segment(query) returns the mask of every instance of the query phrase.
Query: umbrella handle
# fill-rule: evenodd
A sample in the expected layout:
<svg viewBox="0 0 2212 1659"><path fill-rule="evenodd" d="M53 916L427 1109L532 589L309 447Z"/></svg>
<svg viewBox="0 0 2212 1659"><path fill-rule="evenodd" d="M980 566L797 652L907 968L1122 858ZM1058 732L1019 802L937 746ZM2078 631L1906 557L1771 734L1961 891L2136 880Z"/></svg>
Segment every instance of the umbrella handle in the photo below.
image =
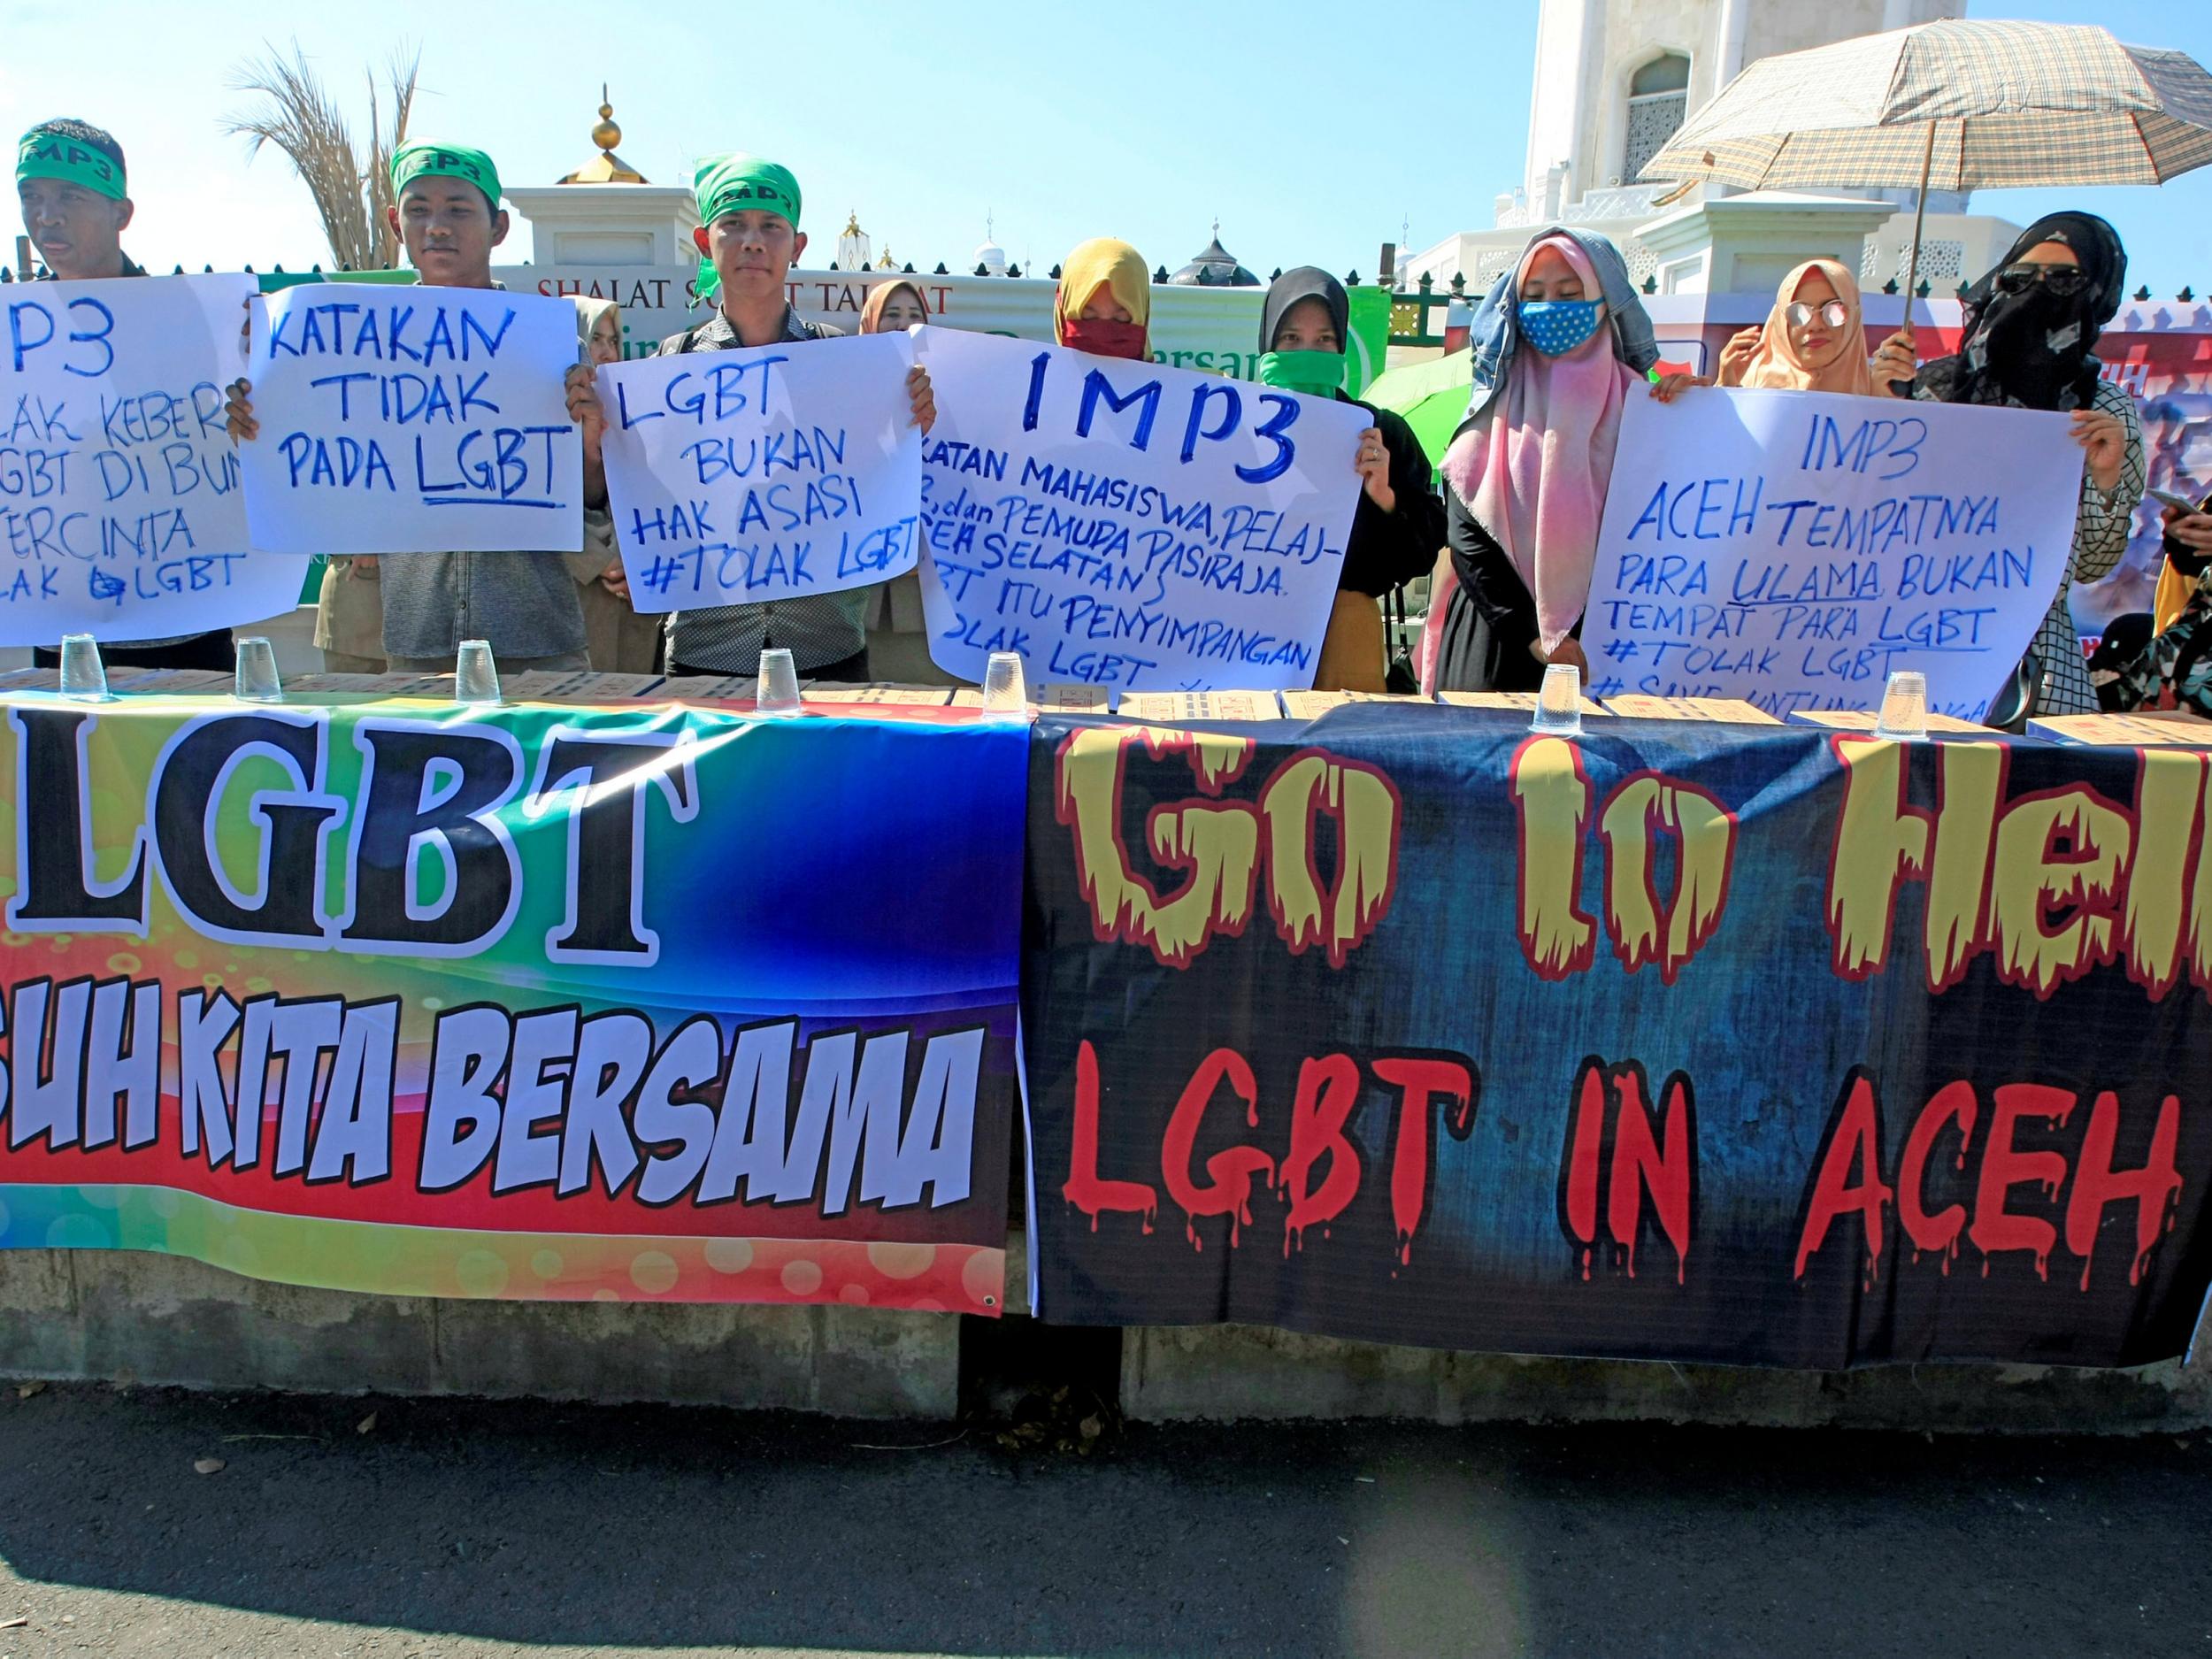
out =
<svg viewBox="0 0 2212 1659"><path fill-rule="evenodd" d="M1917 265L1924 221L1925 208L1931 177L1937 123L1932 120L1928 126L1904 298L1904 318L1902 330L1909 338L1913 332L1912 310L1917 289ZM1893 382L1891 386L1901 396L1909 396L1910 382Z"/></svg>

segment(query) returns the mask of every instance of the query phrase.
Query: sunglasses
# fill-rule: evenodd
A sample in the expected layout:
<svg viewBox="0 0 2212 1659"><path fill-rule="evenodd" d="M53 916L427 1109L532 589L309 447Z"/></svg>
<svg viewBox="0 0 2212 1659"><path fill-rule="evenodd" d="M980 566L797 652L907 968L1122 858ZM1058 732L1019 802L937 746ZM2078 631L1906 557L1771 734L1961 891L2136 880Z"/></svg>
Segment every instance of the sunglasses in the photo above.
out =
<svg viewBox="0 0 2212 1659"><path fill-rule="evenodd" d="M1841 300L1831 300L1816 309L1801 302L1793 302L1786 308L1785 316L1791 328L1801 329L1809 326L1816 316L1832 329L1841 329L1849 322L1850 311Z"/></svg>
<svg viewBox="0 0 2212 1659"><path fill-rule="evenodd" d="M2088 273L2078 265L2021 262L2006 266L1998 275L1997 285L2003 292L2017 295L2024 293L2039 281L2058 297L2070 297L2083 292L2091 284Z"/></svg>

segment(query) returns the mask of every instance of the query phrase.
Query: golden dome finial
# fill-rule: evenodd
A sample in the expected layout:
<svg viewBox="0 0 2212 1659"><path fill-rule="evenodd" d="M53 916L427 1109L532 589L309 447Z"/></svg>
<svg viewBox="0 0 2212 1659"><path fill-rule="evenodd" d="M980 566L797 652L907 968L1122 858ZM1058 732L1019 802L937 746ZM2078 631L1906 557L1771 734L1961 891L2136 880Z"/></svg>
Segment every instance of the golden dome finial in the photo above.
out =
<svg viewBox="0 0 2212 1659"><path fill-rule="evenodd" d="M856 207L849 212L849 222L843 234L849 236L863 234L857 219Z"/></svg>
<svg viewBox="0 0 2212 1659"><path fill-rule="evenodd" d="M621 129L612 119L613 112L606 84L603 82L603 100L598 111L601 119L592 131L593 142L603 151L612 151L622 140Z"/></svg>

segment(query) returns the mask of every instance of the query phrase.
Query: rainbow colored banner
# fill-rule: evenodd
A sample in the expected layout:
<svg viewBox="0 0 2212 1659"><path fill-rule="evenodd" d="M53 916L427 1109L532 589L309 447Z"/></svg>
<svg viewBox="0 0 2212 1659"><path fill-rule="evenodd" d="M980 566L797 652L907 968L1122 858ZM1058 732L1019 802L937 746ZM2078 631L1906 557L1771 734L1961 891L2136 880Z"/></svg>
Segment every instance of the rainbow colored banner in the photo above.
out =
<svg viewBox="0 0 2212 1659"><path fill-rule="evenodd" d="M856 1304L994 1315L1002 1307L1008 1150L1012 1110L1025 733L948 710L771 721L700 706L465 706L408 699L318 697L268 705L173 695L89 703L10 692L0 726L0 1247L165 1250L266 1279L403 1295Z"/></svg>

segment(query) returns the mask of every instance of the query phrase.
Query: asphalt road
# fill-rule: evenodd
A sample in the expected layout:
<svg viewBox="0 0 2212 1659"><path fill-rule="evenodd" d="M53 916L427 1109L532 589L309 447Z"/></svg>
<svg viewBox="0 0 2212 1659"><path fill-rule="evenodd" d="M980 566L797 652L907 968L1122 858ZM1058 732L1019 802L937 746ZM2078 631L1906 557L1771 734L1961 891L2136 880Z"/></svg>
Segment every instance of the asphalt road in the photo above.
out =
<svg viewBox="0 0 2212 1659"><path fill-rule="evenodd" d="M1547 1429L1261 1425L1107 1430L1091 1455L1003 1447L988 1430L872 1425L656 1409L204 1395L55 1385L26 1396L0 1388L0 1655L1965 1655L2212 1654L2212 1437L2038 1440L1615 1426Z"/></svg>

